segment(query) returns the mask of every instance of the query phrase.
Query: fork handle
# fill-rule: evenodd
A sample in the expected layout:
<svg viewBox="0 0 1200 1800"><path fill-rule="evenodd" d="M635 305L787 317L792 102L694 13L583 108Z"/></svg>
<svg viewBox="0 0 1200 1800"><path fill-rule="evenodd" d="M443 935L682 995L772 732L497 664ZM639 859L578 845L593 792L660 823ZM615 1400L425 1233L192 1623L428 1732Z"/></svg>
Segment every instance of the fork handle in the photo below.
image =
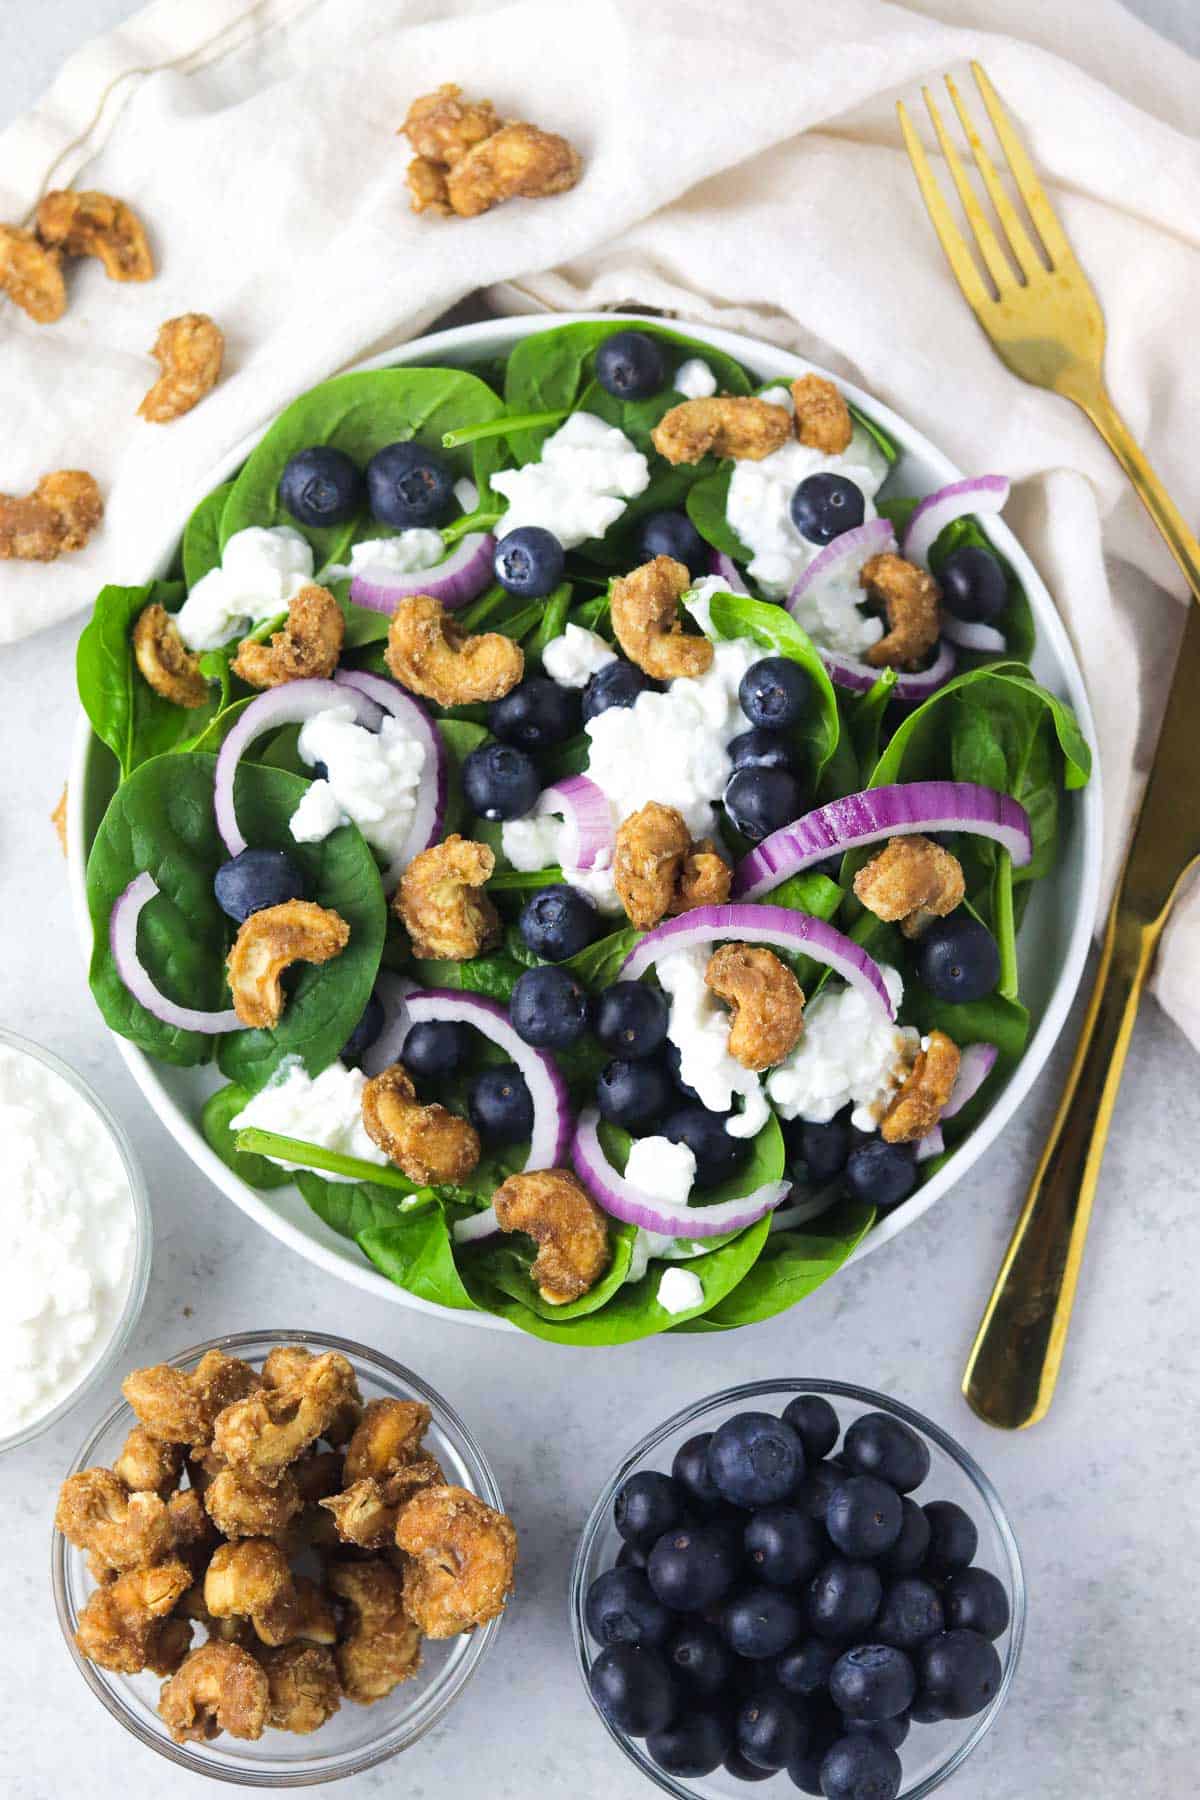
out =
<svg viewBox="0 0 1200 1800"><path fill-rule="evenodd" d="M1102 381L1093 385L1090 381L1078 391L1069 386L1063 388L1092 421L1127 474L1139 498L1164 539L1195 597L1200 601L1200 543L1189 528L1115 406Z"/></svg>

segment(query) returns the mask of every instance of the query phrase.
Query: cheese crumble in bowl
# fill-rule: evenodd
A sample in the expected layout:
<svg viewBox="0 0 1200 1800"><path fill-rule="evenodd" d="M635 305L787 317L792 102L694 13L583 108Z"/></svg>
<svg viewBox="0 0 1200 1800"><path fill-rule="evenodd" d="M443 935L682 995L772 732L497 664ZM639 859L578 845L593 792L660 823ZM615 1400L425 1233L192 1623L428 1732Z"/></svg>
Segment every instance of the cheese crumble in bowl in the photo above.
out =
<svg viewBox="0 0 1200 1800"><path fill-rule="evenodd" d="M78 1075L44 1048L0 1029L0 1128L5 1146L5 1214L9 1246L0 1275L0 1343L8 1376L0 1397L0 1451L16 1448L49 1427L107 1372L127 1341L143 1305L150 1268L152 1225L142 1178L124 1132Z"/></svg>

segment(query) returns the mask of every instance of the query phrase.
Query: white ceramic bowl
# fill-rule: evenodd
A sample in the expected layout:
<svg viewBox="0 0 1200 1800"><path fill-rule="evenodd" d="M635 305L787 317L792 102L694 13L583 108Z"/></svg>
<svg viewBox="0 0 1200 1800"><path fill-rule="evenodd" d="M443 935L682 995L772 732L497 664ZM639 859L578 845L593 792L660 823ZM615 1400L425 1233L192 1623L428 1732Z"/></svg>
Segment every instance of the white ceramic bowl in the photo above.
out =
<svg viewBox="0 0 1200 1800"><path fill-rule="evenodd" d="M859 1257L881 1247L938 1201L981 1155L1020 1106L1060 1034L1080 978L1097 910L1102 832L1100 776L1095 768L1090 784L1064 807L1058 864L1051 876L1037 884L1021 927L1020 948L1023 991L1037 1022L1025 1054L984 1120L930 1181L880 1223L854 1253ZM261 1194L240 1181L206 1144L196 1123L203 1102L222 1081L213 1069L178 1069L156 1063L119 1035L114 1041L153 1109L194 1164L248 1216L318 1266L405 1307L444 1315L446 1310L398 1288L373 1268L352 1243L339 1237L310 1211L294 1186ZM1016 570L1028 594L1038 634L1032 668L1039 681L1072 704L1086 737L1095 745L1091 714L1080 670L1050 595L1019 543L1001 520L983 519L983 529ZM71 887L76 923L87 956L92 938L85 893L85 854L109 794L111 761L80 716L70 776L68 830ZM520 338L557 324L614 314L537 315L482 322L443 331L358 365L364 369L401 364L475 364L506 354ZM896 492L921 495L962 477L962 471L897 414L840 377L838 385L888 432L903 453L892 483ZM740 334L681 322L681 329L736 358L763 379L791 379L814 367L798 357ZM164 575L191 507L243 462L257 439L239 444L184 507L145 570L119 571L121 580L138 582ZM481 1312L454 1312L455 1320L487 1329L516 1330L507 1322Z"/></svg>

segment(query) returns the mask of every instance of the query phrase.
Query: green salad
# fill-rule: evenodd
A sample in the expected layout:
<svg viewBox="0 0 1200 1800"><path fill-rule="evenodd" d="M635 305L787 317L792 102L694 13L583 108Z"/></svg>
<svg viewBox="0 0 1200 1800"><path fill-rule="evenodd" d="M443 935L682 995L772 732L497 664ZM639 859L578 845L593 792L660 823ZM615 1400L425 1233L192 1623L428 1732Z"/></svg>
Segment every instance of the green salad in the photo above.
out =
<svg viewBox="0 0 1200 1800"><path fill-rule="evenodd" d="M188 520L167 579L101 591L78 646L78 692L112 771L107 809L89 822L90 985L107 1024L154 1059L219 1077L197 1120L214 1153L255 1190L295 1183L310 1208L400 1288L449 1310L489 1312L556 1344L618 1344L660 1332L725 1330L783 1312L836 1271L882 1215L906 1205L986 1112L1024 1051L1032 1023L1022 993L1018 930L1033 885L1053 868L1069 794L1089 780L1090 751L1068 706L1034 679L1028 597L979 521L1004 506L1008 483L990 475L919 497L903 492L897 447L821 376L771 383L711 346L647 321L568 323L521 338L504 361L464 368L406 367L338 376L298 398Z"/></svg>

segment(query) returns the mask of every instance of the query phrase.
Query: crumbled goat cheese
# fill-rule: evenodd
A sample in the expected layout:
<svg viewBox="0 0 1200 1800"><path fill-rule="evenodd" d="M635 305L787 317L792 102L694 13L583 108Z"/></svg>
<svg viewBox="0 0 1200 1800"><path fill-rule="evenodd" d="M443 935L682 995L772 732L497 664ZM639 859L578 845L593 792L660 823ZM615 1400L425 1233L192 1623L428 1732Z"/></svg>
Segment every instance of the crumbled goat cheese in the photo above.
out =
<svg viewBox="0 0 1200 1800"><path fill-rule="evenodd" d="M394 535L363 540L351 546L349 564L330 564L322 573L329 579L360 576L369 570L389 574L402 575L424 570L442 561L446 554L446 547L440 532L426 528L411 528Z"/></svg>
<svg viewBox="0 0 1200 1800"><path fill-rule="evenodd" d="M717 379L710 365L699 357L686 360L677 370L672 382L673 389L689 399L713 396L717 390Z"/></svg>
<svg viewBox="0 0 1200 1800"><path fill-rule="evenodd" d="M668 1037L680 1050L680 1081L696 1090L704 1106L713 1112L727 1112L738 1095L743 1099L743 1110L727 1120L725 1129L732 1137L753 1138L768 1120L769 1108L758 1076L729 1054L730 1014L704 982L710 951L706 946L677 951L659 960L655 969L659 984L670 999Z"/></svg>
<svg viewBox="0 0 1200 1800"><path fill-rule="evenodd" d="M309 1075L297 1055L283 1059L270 1083L258 1092L231 1122L233 1131L255 1127L375 1164L387 1164L387 1155L369 1138L362 1121L361 1104L366 1078L361 1071L335 1061L314 1078ZM357 1178L321 1172L323 1180L348 1182ZM300 1167L281 1158L269 1158L288 1170Z"/></svg>
<svg viewBox="0 0 1200 1800"><path fill-rule="evenodd" d="M664 1271L659 1282L657 1293L658 1304L671 1314L675 1315L694 1310L704 1302L704 1291L700 1279L692 1270L672 1266Z"/></svg>
<svg viewBox="0 0 1200 1800"><path fill-rule="evenodd" d="M599 538L621 517L628 501L645 491L650 479L647 459L623 432L588 412L576 411L544 441L540 461L494 474L490 485L510 503L496 530L501 538L518 527L537 526L550 531L566 550L577 547L588 539Z"/></svg>
<svg viewBox="0 0 1200 1800"><path fill-rule="evenodd" d="M406 730L403 721L385 713L377 733L355 723L353 706L330 706L303 723L298 742L299 756L310 766L320 761L327 771L325 778L313 782L292 815L290 829L297 842L319 842L341 823L354 822L368 842L390 864L402 851L411 827L426 757L425 745Z"/></svg>
<svg viewBox="0 0 1200 1800"><path fill-rule="evenodd" d="M915 1028L897 1026L855 986L825 987L805 1009L803 1035L788 1057L766 1077L767 1091L781 1117L825 1124L852 1103L851 1123L860 1130L874 1131L895 1092L910 1071L921 1041ZM888 965L879 965L892 1002L898 1009L903 993L903 982L898 970Z"/></svg>
<svg viewBox="0 0 1200 1800"><path fill-rule="evenodd" d="M220 564L204 575L192 588L174 620L185 644L195 652L217 648L254 626L285 611L290 601L313 577L313 553L306 539L290 526L250 527L234 534L226 543Z"/></svg>
<svg viewBox="0 0 1200 1800"><path fill-rule="evenodd" d="M615 653L598 633L568 622L562 634L551 639L543 648L542 661L544 672L559 685L572 689L583 689L593 674L617 659Z"/></svg>

